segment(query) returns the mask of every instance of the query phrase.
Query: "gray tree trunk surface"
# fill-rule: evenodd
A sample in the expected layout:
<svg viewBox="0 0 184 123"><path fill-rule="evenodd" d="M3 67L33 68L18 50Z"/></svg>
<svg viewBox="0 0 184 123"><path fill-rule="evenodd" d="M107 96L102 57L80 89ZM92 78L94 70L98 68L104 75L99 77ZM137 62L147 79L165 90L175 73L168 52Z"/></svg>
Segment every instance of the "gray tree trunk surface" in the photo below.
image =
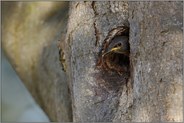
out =
<svg viewBox="0 0 184 123"><path fill-rule="evenodd" d="M32 22L25 19L21 28L14 27L17 25L16 20L8 20L8 24L3 24L4 28L3 33L3 47L11 62L23 81L37 101L49 116L52 121L72 121L77 122L81 121L108 122L124 122L128 121L137 122L157 122L161 121L164 122L168 121L183 122L183 104L182 73L183 69L182 62L182 55L183 49L182 45L183 33L183 2L107 2L71 2L69 6L69 17L67 23L67 28L58 18L54 18L58 21L48 21L45 25L41 25L39 28L47 31L35 36L39 36L33 42L28 35L34 29L27 32L22 31L21 36L17 36L17 30L21 32L24 28ZM104 70L97 65L100 52L106 39L111 31L121 26L125 26L129 28L129 42L130 48L128 72L119 73L108 70ZM60 66L57 46L55 37L62 39L59 47L62 67ZM51 18L48 13L43 16L39 16L38 20L45 21L45 16ZM61 31L62 29L63 33L56 36L55 34ZM14 29L9 35L10 27ZM38 27L41 23L34 23ZM42 38L49 34L49 37L42 39ZM42 42L37 44L38 39ZM4 21L8 19L5 15ZM16 11L21 12L20 8ZM12 46L15 42L17 45ZM49 27L45 27L48 23Z"/></svg>
<svg viewBox="0 0 184 123"><path fill-rule="evenodd" d="M148 121L182 121L183 112L182 95L182 25L182 2L79 2L73 2L70 6L69 18L66 38L64 48L66 59L66 63L68 67L67 72L69 77L70 87L72 94L73 115L74 121ZM130 60L131 66L130 71L130 75L126 81L121 78L128 77L124 75L120 78L117 77L116 84L118 80L121 85L113 85L115 79L107 73L103 73L98 69L96 69L96 64L99 52L105 38L111 29L124 25L129 26L130 30L129 34L130 52ZM104 84L110 84L107 88Z"/></svg>

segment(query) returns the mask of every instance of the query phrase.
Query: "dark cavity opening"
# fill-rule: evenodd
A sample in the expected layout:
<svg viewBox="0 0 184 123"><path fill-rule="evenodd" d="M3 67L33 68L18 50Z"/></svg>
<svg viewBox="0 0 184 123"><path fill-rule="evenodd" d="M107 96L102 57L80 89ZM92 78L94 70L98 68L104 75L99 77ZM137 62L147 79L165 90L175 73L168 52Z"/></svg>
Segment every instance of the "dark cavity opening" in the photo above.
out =
<svg viewBox="0 0 184 123"><path fill-rule="evenodd" d="M103 44L101 51L100 51L97 65L98 67L101 71L101 73L99 77L105 81L107 86L118 89L119 85L122 85L122 83L126 83L130 75L130 63L129 56L130 52L129 35L129 27L124 26L120 26L120 27L115 28L110 31L104 41Z"/></svg>

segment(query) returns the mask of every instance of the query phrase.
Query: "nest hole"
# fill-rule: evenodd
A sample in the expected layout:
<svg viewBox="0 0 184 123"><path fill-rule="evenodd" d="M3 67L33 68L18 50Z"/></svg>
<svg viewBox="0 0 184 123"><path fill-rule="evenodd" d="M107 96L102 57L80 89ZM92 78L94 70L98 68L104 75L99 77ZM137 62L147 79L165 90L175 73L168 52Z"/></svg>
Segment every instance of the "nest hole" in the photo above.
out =
<svg viewBox="0 0 184 123"><path fill-rule="evenodd" d="M122 26L111 30L108 35L104 41L102 48L102 49L99 54L100 54L99 57L97 65L100 69L101 71L99 75L98 76L99 79L102 79L102 84L104 81L106 86L107 84L109 88L119 89L122 84L127 82L129 78L130 74L130 62L129 55L130 51L129 38L129 28L127 27Z"/></svg>

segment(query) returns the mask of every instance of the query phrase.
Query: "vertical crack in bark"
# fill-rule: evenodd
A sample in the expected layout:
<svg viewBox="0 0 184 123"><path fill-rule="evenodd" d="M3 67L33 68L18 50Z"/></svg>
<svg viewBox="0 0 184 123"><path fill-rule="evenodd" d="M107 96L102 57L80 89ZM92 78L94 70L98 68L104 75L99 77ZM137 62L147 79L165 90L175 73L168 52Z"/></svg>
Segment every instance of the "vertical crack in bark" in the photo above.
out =
<svg viewBox="0 0 184 123"><path fill-rule="evenodd" d="M73 104L74 100L73 93L72 89L73 91L72 87L73 89L73 84L70 79L73 73L71 71L70 64L67 63L71 63L68 61L71 61L71 58L67 55L65 56L64 57L65 61L65 71L69 79L67 79L68 87L68 91L70 96L71 108L71 122L73 122L73 118L74 114L73 115L74 111L73 113L74 105L73 107L74 102ZM62 47L59 47L63 50L63 54L65 55L66 54L69 52L69 48L70 50L72 46L71 45L71 34L74 32L71 32L67 34L67 38L63 39L66 40L65 42L68 42L68 47L65 47L65 43L63 45L63 42L60 46ZM61 55L60 56L61 58Z"/></svg>
<svg viewBox="0 0 184 123"><path fill-rule="evenodd" d="M75 8L77 8L79 4L79 2L77 2L75 6Z"/></svg>
<svg viewBox="0 0 184 123"><path fill-rule="evenodd" d="M95 18L93 25L94 25L95 35L96 39L95 46L97 46L100 39L99 34L100 34L98 28L97 30L96 17L98 14L95 8L95 2L94 0L91 4L92 8L94 12L94 20Z"/></svg>
<svg viewBox="0 0 184 123"><path fill-rule="evenodd" d="M65 55L62 48L60 46L59 49L59 58L61 67L64 72L66 72L66 64Z"/></svg>
<svg viewBox="0 0 184 123"><path fill-rule="evenodd" d="M96 39L95 46L97 46L100 39L99 34L99 30L97 28L96 21L95 19L93 26L94 24L95 34Z"/></svg>
<svg viewBox="0 0 184 123"><path fill-rule="evenodd" d="M95 1L93 1L91 5L94 12L95 16L98 15L98 14L95 8Z"/></svg>

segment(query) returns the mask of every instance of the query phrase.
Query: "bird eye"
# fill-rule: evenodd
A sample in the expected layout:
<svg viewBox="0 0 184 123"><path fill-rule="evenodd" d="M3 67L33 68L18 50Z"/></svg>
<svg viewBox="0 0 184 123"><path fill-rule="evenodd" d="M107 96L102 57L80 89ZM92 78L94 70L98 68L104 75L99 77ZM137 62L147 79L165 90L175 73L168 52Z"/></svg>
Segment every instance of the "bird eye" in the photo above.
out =
<svg viewBox="0 0 184 123"><path fill-rule="evenodd" d="M114 48L118 47L122 45L123 44L119 43L115 45Z"/></svg>

